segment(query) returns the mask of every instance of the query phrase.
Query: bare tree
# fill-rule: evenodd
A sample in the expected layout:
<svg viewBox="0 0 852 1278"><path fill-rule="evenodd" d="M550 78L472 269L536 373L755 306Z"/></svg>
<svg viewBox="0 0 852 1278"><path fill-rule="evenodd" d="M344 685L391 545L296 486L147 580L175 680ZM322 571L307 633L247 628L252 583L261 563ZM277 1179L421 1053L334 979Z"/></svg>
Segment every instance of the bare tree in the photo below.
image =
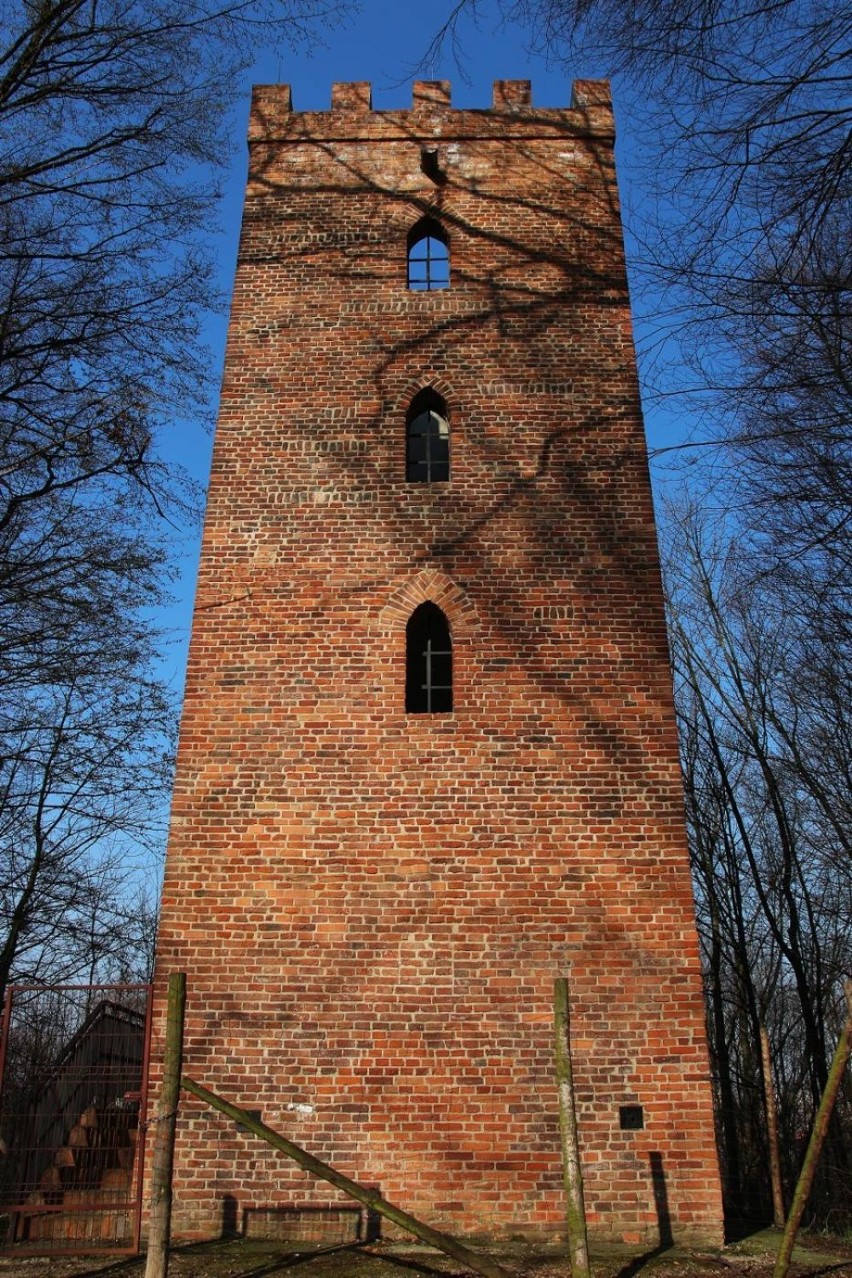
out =
<svg viewBox="0 0 852 1278"><path fill-rule="evenodd" d="M215 384L199 333L206 309L219 304L212 275L217 174L228 157L229 108L258 49L302 43L336 12L335 0L250 0L233 4L204 0L43 0L3 7L0 17L0 987L10 979L102 975L145 966L147 944L137 908L139 864L160 848L175 708L158 671L158 636L149 619L167 595L174 540L197 514L200 496L184 473L164 461L160 443L177 419L198 427L207 418Z"/></svg>
<svg viewBox="0 0 852 1278"><path fill-rule="evenodd" d="M833 779L845 769L850 739L839 727L834 698L846 699L850 671L832 650L833 671L812 669L816 647L795 613L775 609L756 587L731 523L710 531L709 522L690 508L669 522L666 573L689 823L708 996L708 1020L713 1051L729 1213L752 1214L768 1204L764 1139L760 1116L759 1025L768 1022L778 1076L788 1184L798 1171L796 1159L823 1090L838 1025L841 983L849 963L849 906L852 895L852 858L849 854L850 790ZM849 1200L850 1160L846 1146L852 1115L846 1107L831 1133L831 1175L825 1175L816 1207L824 1219L839 1225Z"/></svg>
<svg viewBox="0 0 852 1278"><path fill-rule="evenodd" d="M770 1025L790 1178L822 1085L837 1021L839 978L850 965L850 774L852 423L852 12L839 0L721 5L714 0L496 0L501 15L527 24L535 45L558 58L620 74L632 90L632 109L642 112L641 185L653 213L634 229L641 256L630 265L653 335L640 357L646 389L687 414L692 436L674 455L688 459L692 498L709 513L671 520L667 578L692 851L698 895L728 1209L753 1211L763 1199L757 1030L762 1019ZM833 1168L818 1199L822 1219L842 1225L849 1200L849 1108L832 1135ZM482 0L458 0L437 40L457 38L462 15L490 10Z"/></svg>
<svg viewBox="0 0 852 1278"><path fill-rule="evenodd" d="M3 752L0 767L0 999L11 976L20 981L102 980L150 965L145 943L151 909L140 896L147 860L162 831L170 773L170 729L172 708L160 689L152 685L122 657L117 662L111 654L61 688L28 699L26 721L3 723Z"/></svg>
<svg viewBox="0 0 852 1278"><path fill-rule="evenodd" d="M211 288L212 246L208 232L217 171L230 152L225 131L228 107L241 85L240 74L262 42L306 39L310 24L331 16L333 0L298 0L217 5L200 0L57 0L40 4L5 7L0 23L0 434L2 445L0 531L29 526L29 509L48 496L74 498L83 487L144 496L164 512L180 509L187 494L156 454L157 438L179 416L190 419L209 403L208 366L198 336L204 309L218 300Z"/></svg>
<svg viewBox="0 0 852 1278"><path fill-rule="evenodd" d="M642 112L641 185L654 211L635 231L642 250L631 263L641 305L653 318L653 332L642 361L648 392L689 392L680 407L702 424L693 442L720 444L732 501L754 506L753 530L772 564L780 568L779 541L786 560L801 563L806 581L817 571L827 593L840 591L848 625L850 403L852 399L852 14L841 0L719 5L715 0L632 0L495 0L502 15L528 25L534 43L551 57L596 65L621 75L632 89L632 110ZM458 0L437 40L453 38L462 15L489 9L481 0Z"/></svg>

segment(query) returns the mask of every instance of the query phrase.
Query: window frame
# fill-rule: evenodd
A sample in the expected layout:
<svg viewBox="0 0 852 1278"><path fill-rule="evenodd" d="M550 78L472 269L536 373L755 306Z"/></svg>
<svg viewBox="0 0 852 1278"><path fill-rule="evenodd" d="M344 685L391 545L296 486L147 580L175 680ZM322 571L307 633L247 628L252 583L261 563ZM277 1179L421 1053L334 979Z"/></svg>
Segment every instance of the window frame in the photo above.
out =
<svg viewBox="0 0 852 1278"><path fill-rule="evenodd" d="M453 642L449 619L439 606L428 600L413 610L406 623L406 667L405 714L418 715L450 714L454 708L453 665ZM447 659L447 682L438 683L433 679L435 659Z"/></svg>
<svg viewBox="0 0 852 1278"><path fill-rule="evenodd" d="M428 216L419 220L408 233L407 250L407 286L410 292L438 292L450 287L450 250L449 239L443 226L434 218ZM423 270L416 273L423 278L412 279L412 266L422 266ZM422 254L416 256L416 251L420 245L425 246ZM443 251L436 250L432 245L440 245Z"/></svg>
<svg viewBox="0 0 852 1278"><path fill-rule="evenodd" d="M406 416L405 481L412 484L432 484L449 482L451 477L451 433L448 409L445 401L433 388L427 387L416 394L410 404ZM413 426L427 417L427 424L424 429L415 431ZM414 456L419 441L423 444L424 457ZM435 429L430 429L434 419Z"/></svg>

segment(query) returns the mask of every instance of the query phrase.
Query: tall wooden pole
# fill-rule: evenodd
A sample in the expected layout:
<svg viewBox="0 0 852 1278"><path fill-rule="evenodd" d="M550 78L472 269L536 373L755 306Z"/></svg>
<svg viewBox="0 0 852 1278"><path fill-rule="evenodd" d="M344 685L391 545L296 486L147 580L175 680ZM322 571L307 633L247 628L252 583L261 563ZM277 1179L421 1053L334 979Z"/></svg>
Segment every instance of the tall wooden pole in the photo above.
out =
<svg viewBox="0 0 852 1278"><path fill-rule="evenodd" d="M843 985L847 1004L847 1017L834 1056L823 1095L814 1122L813 1128L777 1258L773 1278L786 1278L795 1240L812 1185L816 1168L826 1136L831 1115L846 1065L852 1052L852 979L847 979Z"/></svg>
<svg viewBox="0 0 852 1278"><path fill-rule="evenodd" d="M590 1273L583 1185L573 1085L573 1074L570 1050L570 1018L567 979L556 977L554 988L555 1049L563 1171L567 1205L566 1213L572 1278L589 1278Z"/></svg>
<svg viewBox="0 0 852 1278"><path fill-rule="evenodd" d="M767 1131L773 1203L773 1218L776 1229L784 1229L785 1218L778 1134L777 1117L768 1032L765 1025L760 1025L760 1036L761 1059L767 1123Z"/></svg>
<svg viewBox="0 0 852 1278"><path fill-rule="evenodd" d="M155 1136L152 1157L151 1186L151 1208L145 1278L167 1278L172 1196L172 1177L176 1124L182 1063L184 1019L186 995L186 978L184 973L176 973L169 976L168 987L166 1033L161 1090L155 1119Z"/></svg>

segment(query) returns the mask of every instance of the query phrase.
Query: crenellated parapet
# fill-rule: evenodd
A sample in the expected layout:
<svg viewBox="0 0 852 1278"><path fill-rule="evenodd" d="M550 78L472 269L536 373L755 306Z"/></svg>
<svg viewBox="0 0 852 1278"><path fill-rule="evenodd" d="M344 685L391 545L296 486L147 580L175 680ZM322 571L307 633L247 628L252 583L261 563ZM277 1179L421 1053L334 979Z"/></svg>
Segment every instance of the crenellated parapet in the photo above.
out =
<svg viewBox="0 0 852 1278"><path fill-rule="evenodd" d="M343 82L332 85L330 110L306 112L294 111L290 85L259 85L254 87L249 132L249 143L268 143L309 134L312 139L358 136L369 136L379 140L414 132L440 138L505 137L508 128L513 135L534 136L541 134L565 133L613 139L614 127L609 81L603 80L574 80L570 106L544 109L533 105L531 83L527 80L494 80L491 106L484 108L456 108L452 106L450 82L445 80L414 81L410 109L374 110L372 103L372 85L368 82Z"/></svg>

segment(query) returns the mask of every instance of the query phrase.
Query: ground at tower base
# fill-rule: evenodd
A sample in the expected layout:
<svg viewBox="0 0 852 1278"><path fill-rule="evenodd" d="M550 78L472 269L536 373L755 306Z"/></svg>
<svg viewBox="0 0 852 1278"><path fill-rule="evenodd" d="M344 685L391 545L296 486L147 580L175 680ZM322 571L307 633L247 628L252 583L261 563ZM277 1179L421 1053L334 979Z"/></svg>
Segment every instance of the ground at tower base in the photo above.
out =
<svg viewBox="0 0 852 1278"><path fill-rule="evenodd" d="M170 1254L169 1278L269 1278L297 1271L301 1278L469 1278L470 1271L429 1248L394 1243L321 1249L241 1238L176 1247ZM772 1278L780 1233L765 1229L717 1251L700 1252L676 1247L649 1252L627 1247L594 1248L592 1255L592 1278L729 1278ZM124 1278L144 1278L145 1256L126 1259L88 1257L72 1258L0 1259L0 1278L99 1278L112 1274ZM852 1278L852 1240L805 1234L800 1235L789 1272L791 1278ZM487 1253L504 1265L513 1278L569 1278L572 1269L563 1249L507 1246L501 1249L489 1248Z"/></svg>

